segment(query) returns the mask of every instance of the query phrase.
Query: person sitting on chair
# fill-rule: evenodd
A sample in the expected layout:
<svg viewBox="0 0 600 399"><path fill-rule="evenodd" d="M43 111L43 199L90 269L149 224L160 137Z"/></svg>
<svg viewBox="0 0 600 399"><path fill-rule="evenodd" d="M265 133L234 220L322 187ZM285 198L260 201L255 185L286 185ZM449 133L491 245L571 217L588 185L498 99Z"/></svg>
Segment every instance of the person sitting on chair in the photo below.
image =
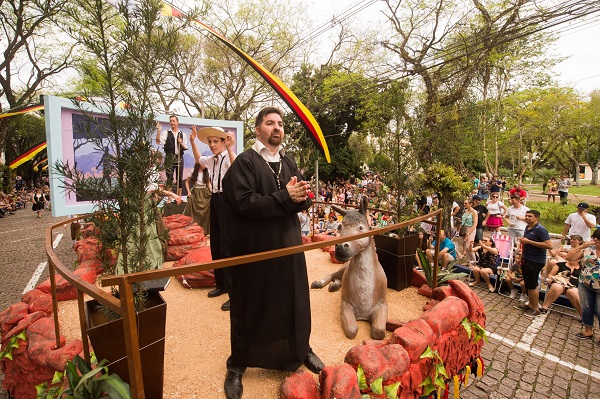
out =
<svg viewBox="0 0 600 399"><path fill-rule="evenodd" d="M454 261L456 258L456 252L454 243L448 238L443 229L440 232L440 240L439 258L442 263L442 269L446 269L448 263ZM432 262L434 257L436 241L435 240L431 242L430 249L426 250L426 255L429 261ZM433 235L429 236L433 238Z"/></svg>
<svg viewBox="0 0 600 399"><path fill-rule="evenodd" d="M475 278L474 282L469 283L469 286L476 286L482 278L487 285L489 291L494 293L495 289L491 283L489 276L497 273L497 262L498 250L494 241L488 237L483 237L476 246L471 247L469 251L478 253L478 260L477 264L473 266L473 274Z"/></svg>
<svg viewBox="0 0 600 399"><path fill-rule="evenodd" d="M549 251L552 257L548 262L545 267L544 274L546 277L546 283L550 284L554 280L552 280L551 276L563 271L565 270L559 267L559 263L564 263L566 262L565 258L569 251L576 248L580 246L584 243L582 236L578 235L572 235L570 240L571 240L571 249L566 249L562 246L556 249L550 250ZM571 262L567 262L567 266L568 266L572 269L579 266L577 261L573 261Z"/></svg>
<svg viewBox="0 0 600 399"><path fill-rule="evenodd" d="M330 213L329 216L329 221L324 225L323 230L324 233L330 235L338 235L339 231L339 223L334 213Z"/></svg>
<svg viewBox="0 0 600 399"><path fill-rule="evenodd" d="M521 253L517 251L514 256L514 260L510 268L506 273L504 278L509 287L511 292L510 297L511 299L515 299L518 293L517 289L517 283L520 287L521 293L519 301L523 302L527 302L527 296L525 293L525 288L524 284L522 271L521 266Z"/></svg>
<svg viewBox="0 0 600 399"><path fill-rule="evenodd" d="M546 276L546 281L549 285L545 295L544 301L540 310L541 313L547 313L550 305L561 295L566 295L572 305L577 311L581 318L582 311L578 288L580 270L578 261L573 261L567 262L564 258L569 251L558 250L549 251L558 258L550 260L549 265L553 264ZM572 235L571 240L572 250L579 251L578 248L583 242L582 236Z"/></svg>

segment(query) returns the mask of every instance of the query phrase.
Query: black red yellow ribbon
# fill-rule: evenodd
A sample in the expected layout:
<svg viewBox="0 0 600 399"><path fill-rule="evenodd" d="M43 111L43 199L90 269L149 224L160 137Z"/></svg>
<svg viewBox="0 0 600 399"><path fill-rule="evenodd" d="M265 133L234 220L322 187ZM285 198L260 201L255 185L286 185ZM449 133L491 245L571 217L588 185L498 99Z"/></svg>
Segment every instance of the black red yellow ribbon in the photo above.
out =
<svg viewBox="0 0 600 399"><path fill-rule="evenodd" d="M45 106L41 105L35 105L15 111L11 111L6 113L0 114L0 119L1 119L29 112L43 110Z"/></svg>
<svg viewBox="0 0 600 399"><path fill-rule="evenodd" d="M45 141L44 143L39 144L23 153L9 164L9 169L14 169L26 162L32 159L37 154L41 151L45 149L47 145Z"/></svg>
<svg viewBox="0 0 600 399"><path fill-rule="evenodd" d="M224 36L209 26L199 21L194 21L197 25L205 30L215 37L237 54L255 70L279 95L292 111L299 119L302 124L311 134L311 138L317 147L324 155L329 164L331 161L327 145L320 127L311 113L289 88L278 78L272 74L252 58L232 43ZM163 15L181 18L185 15L183 12L164 2Z"/></svg>

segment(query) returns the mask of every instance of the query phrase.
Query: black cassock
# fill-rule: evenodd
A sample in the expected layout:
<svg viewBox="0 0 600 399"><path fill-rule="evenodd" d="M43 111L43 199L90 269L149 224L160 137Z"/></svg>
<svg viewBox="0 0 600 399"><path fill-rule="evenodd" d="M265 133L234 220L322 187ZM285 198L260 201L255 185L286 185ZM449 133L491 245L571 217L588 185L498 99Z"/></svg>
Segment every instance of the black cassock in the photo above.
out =
<svg viewBox="0 0 600 399"><path fill-rule="evenodd" d="M230 294L231 304L230 318L231 322L231 355L227 362L228 367L257 367L289 371L294 371L303 363L308 353L311 328L310 304L307 272L304 253L232 267L233 282ZM311 199L299 204L293 202L285 187L292 176L298 176L298 181L303 180L292 157L281 156L280 189L277 184L276 174L279 170L279 163L272 163L271 168L255 150L249 149L238 156L223 179L223 188L226 198L228 231L230 236L229 248L232 257L302 244L300 225L297 213L310 207Z"/></svg>

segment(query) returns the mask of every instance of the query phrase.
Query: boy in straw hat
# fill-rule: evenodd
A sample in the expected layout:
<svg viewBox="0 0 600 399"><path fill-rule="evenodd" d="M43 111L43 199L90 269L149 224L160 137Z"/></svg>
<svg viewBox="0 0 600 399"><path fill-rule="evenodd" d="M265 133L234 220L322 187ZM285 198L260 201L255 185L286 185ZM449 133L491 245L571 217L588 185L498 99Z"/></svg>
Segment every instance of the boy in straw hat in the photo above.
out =
<svg viewBox="0 0 600 399"><path fill-rule="evenodd" d="M208 170L212 191L210 203L210 246L212 259L216 260L229 257L229 252L226 247L227 241L226 227L223 212L223 194L222 179L237 156L234 152L235 142L234 134L226 131L219 127L205 127L197 130L194 125L191 130L190 139L195 161ZM208 292L208 297L216 297L229 292L231 277L226 269L215 269L216 288ZM196 138L208 145L213 154L209 156L202 156L195 142ZM228 299L222 306L222 310L226 311L230 309L230 303Z"/></svg>

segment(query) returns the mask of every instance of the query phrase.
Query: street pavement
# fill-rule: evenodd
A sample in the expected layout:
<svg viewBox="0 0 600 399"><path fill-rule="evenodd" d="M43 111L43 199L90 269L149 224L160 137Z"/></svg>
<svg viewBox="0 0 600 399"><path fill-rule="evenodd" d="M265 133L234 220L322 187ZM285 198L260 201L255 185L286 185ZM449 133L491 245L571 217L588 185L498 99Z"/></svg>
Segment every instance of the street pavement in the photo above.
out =
<svg viewBox="0 0 600 399"><path fill-rule="evenodd" d="M548 314L532 319L523 316L521 311L512 307L519 301L494 293L489 293L484 286L474 288L485 305L487 317L486 329L490 340L483 346L482 355L485 362L485 375L479 379L472 378L468 387L461 391L461 398L600 398L600 347L590 340L579 341L575 336L581 328L577 317L561 314L551 310ZM65 219L52 217L50 212L45 211L39 220L30 207L0 220L0 310L19 301L24 290L48 278L44 241L46 228ZM65 226L55 230L52 239L57 245L56 252L65 265L71 264L74 258L69 227ZM572 202L585 201L591 204L600 204L600 199L570 197ZM0 388L0 399L9 399L6 392ZM4 377L0 372L0 383ZM41 271L37 277L36 270ZM596 335L600 338L597 328Z"/></svg>
<svg viewBox="0 0 600 399"><path fill-rule="evenodd" d="M484 344L482 351L485 367L484 376L471 382L461 393L462 399L487 398L493 399L510 398L600 398L600 347L591 340L579 340L575 335L582 330L579 319L573 310L566 310L567 315L559 313L551 307L549 312L534 319L525 317L522 311L512 308L519 301L496 293L490 293L484 285L474 288L485 305L487 322L488 342ZM596 327L596 339L600 336Z"/></svg>

